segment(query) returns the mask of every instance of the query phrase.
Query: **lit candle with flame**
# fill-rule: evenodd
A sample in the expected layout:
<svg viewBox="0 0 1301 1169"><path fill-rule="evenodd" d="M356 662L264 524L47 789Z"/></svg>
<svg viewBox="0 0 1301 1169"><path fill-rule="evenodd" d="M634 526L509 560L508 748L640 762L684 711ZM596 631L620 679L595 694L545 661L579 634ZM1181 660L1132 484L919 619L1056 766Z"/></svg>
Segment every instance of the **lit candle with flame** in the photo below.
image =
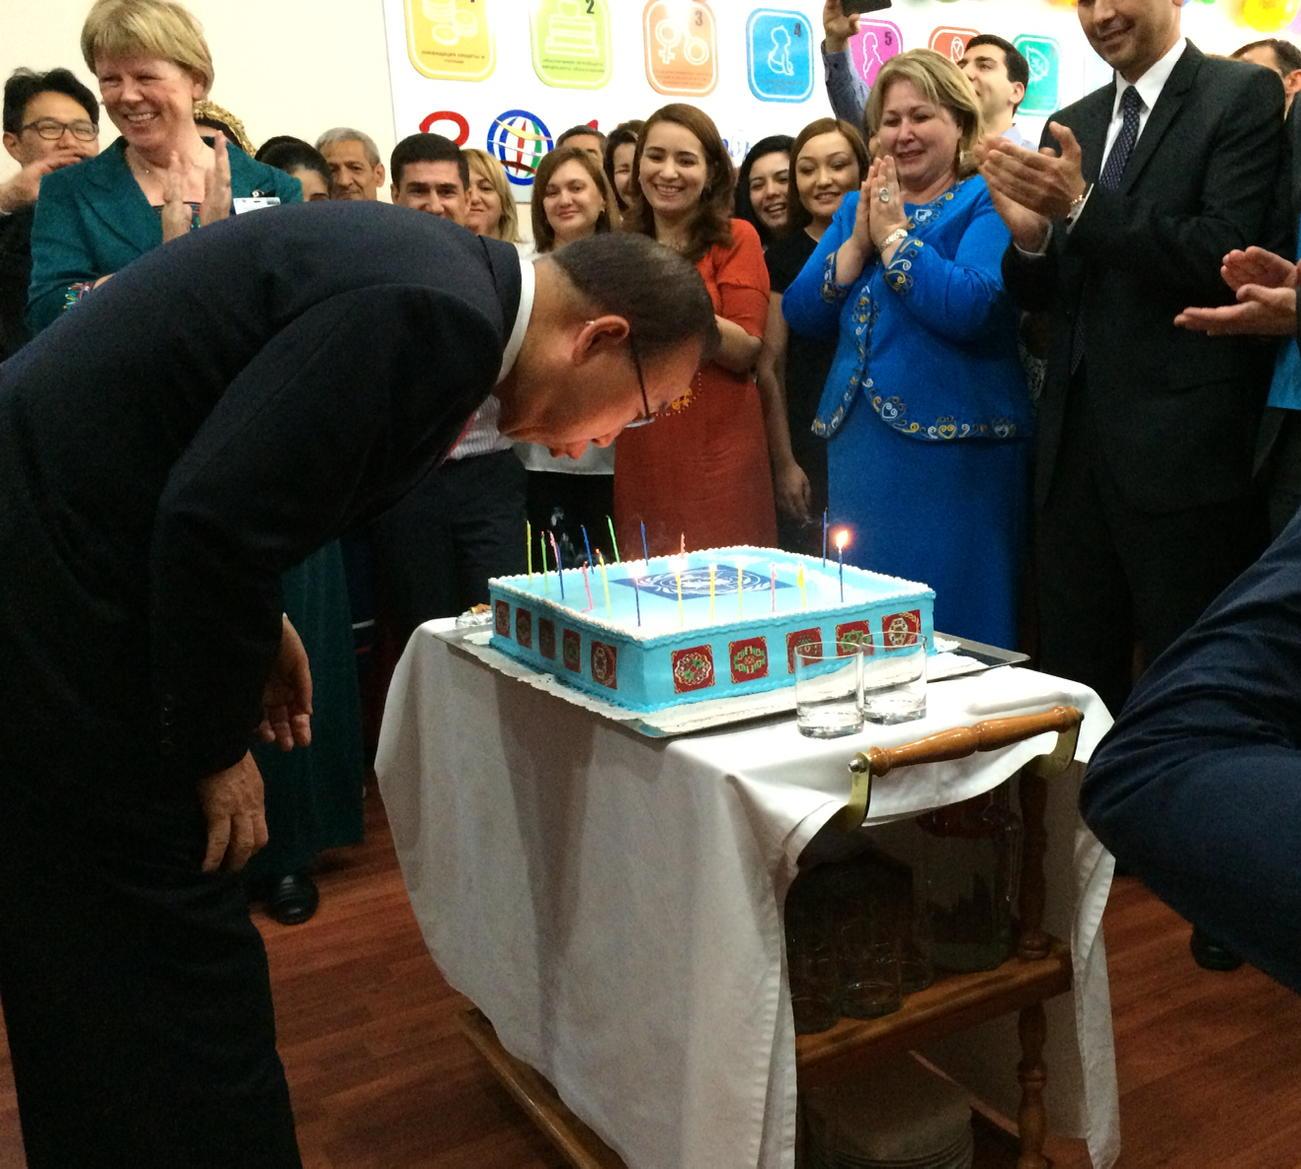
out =
<svg viewBox="0 0 1301 1169"><path fill-rule="evenodd" d="M838 556L839 566L839 589L840 601L844 603L844 565L843 556L844 550L851 539L848 530L840 527L835 534L834 541Z"/></svg>

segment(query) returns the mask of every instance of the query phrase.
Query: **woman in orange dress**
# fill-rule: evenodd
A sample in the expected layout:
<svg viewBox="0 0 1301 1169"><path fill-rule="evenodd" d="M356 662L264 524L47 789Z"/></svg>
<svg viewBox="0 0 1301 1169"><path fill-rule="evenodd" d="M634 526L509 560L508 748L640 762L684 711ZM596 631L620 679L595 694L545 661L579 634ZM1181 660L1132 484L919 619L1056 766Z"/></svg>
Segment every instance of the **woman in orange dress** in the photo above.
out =
<svg viewBox="0 0 1301 1169"><path fill-rule="evenodd" d="M657 111L647 122L637 143L625 228L645 233L695 261L713 298L721 342L712 360L704 365L680 397L656 415L652 424L623 432L618 441L614 483L615 516L621 550L627 558L641 557L641 523L645 525L651 556L675 553L684 539L688 549L742 544L775 546L776 522L763 413L753 371L766 321L769 281L759 237L750 224L730 217L736 175L719 132L709 116L687 104L670 104Z"/></svg>

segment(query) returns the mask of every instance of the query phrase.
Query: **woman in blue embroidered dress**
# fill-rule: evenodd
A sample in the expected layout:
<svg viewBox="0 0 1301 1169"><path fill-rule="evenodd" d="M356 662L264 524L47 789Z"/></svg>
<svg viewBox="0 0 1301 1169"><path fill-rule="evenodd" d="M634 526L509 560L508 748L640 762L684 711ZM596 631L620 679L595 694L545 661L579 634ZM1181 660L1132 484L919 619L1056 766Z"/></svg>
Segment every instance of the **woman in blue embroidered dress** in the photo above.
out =
<svg viewBox="0 0 1301 1169"><path fill-rule="evenodd" d="M1004 291L1000 262L1010 239L975 168L973 151L982 131L980 109L970 84L949 59L925 49L894 57L881 69L866 112L868 133L879 140L880 152L859 192L848 194L810 259L782 299L789 328L812 337L838 337L837 351L812 430L828 440L830 515L852 531L846 557L862 567L926 583L936 589L935 626L945 632L1008 647L1016 642L1018 588L1027 523L1030 404L1018 356L1015 313Z"/></svg>

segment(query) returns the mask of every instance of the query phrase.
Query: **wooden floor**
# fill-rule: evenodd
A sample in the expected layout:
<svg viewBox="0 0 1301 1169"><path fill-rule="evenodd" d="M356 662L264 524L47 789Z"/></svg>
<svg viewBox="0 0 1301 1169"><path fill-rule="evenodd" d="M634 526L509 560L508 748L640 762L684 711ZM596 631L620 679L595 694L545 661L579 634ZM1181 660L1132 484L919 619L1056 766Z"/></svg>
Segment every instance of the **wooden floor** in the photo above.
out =
<svg viewBox="0 0 1301 1169"><path fill-rule="evenodd" d="M454 1014L465 1002L440 979L424 948L406 899L380 802L371 789L367 844L337 855L320 877L322 907L311 923L291 929L263 921L275 988L281 1048L293 1093L304 1160L307 1169L561 1169L562 1163L509 1099L454 1027ZM1221 976L1200 971L1186 954L1187 928L1132 880L1119 880L1106 916L1120 1081L1125 1169L1301 1169L1301 1001L1252 969ZM24 1166L7 1055L0 1049L0 1169ZM1084 1169L1088 1162L1075 1142L1058 1142L1052 1149L1058 1169Z"/></svg>

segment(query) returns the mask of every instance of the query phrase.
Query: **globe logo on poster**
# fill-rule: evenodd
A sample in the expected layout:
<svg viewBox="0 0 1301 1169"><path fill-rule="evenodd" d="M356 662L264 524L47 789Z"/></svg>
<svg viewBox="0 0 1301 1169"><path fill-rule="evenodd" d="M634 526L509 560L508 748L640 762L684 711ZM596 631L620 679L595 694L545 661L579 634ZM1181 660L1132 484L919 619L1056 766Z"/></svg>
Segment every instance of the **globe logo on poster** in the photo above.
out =
<svg viewBox="0 0 1301 1169"><path fill-rule="evenodd" d="M524 187L532 185L538 164L543 156L553 148L554 142L550 131L544 122L533 113L522 109L510 109L494 118L489 128L486 145L487 151L501 163L512 185Z"/></svg>

